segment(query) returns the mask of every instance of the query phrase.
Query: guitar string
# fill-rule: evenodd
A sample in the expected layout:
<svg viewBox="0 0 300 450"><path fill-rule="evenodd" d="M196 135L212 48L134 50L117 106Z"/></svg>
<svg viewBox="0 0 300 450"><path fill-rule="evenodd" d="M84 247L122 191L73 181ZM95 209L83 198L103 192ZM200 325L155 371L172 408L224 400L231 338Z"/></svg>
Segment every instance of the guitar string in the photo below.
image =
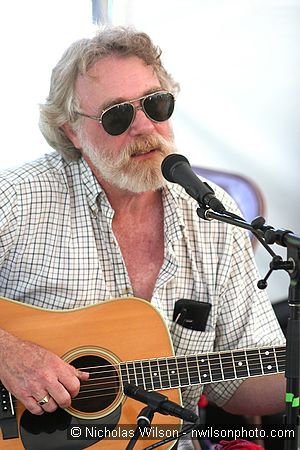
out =
<svg viewBox="0 0 300 450"><path fill-rule="evenodd" d="M116 385L116 381L112 381L111 380L111 376L105 378L110 379L110 382L105 381L103 384L104 377L96 378L92 378L89 380L87 380L82 384L78 395L73 399L77 401L81 400L85 400L93 398L106 397L114 395L118 388ZM221 380L213 380L213 373L211 379L207 380L202 380L202 376L201 371L199 373L199 368L198 364L192 367L197 368L199 382L194 383L182 384L181 383L177 386L168 386L168 388L162 386L162 381L159 382L161 386L160 388L155 388L155 390L163 389L167 389L178 388L191 385L192 384L206 384L212 381L230 381L230 379L236 379L236 377L228 378L229 379L224 378ZM114 393L98 394L96 395L80 396L80 394L85 394L89 392L94 394L96 392L106 391L108 389L112 389L111 384L114 388ZM161 378L167 378L168 382L170 379L170 375L168 370L164 370L164 368L160 367L160 374ZM285 363L285 355L280 355L276 354L278 362L278 366ZM256 365L256 367L260 367L263 365L256 359L252 363L247 365L253 369ZM81 389L81 387L86 387L96 386L101 386L97 389ZM180 376L183 374L180 374L180 367L177 368L179 369L178 373L172 374L178 377L178 382L180 382ZM274 373L275 372L268 372L270 373L255 374L250 376L262 376ZM144 375L152 377L152 373L150 370L147 374L144 370ZM108 371L100 372L92 372L92 374L96 374L100 373L102 374L106 372L111 373ZM115 369L119 366L108 366L98 366L99 367L112 367ZM278 352L281 353L285 353L285 349L283 349ZM101 383L93 383L101 379ZM227 367L233 368L232 363ZM98 368L96 366L92 366L89 368ZM272 362L276 358L272 357ZM265 360L263 366L267 364ZM141 385L145 386L145 383L141 383ZM156 360L154 359L148 361L152 361ZM120 381L116 373L118 379L117 381ZM153 385L153 379L151 384ZM242 376L239 378L243 378ZM102 386L106 386L103 388ZM148 360L142 360L147 361ZM226 373L226 367L225 370ZM234 371L231 372L234 373Z"/></svg>
<svg viewBox="0 0 300 450"><path fill-rule="evenodd" d="M91 375L108 373L109 375L108 377L94 378L84 381L84 383L88 383L90 381L94 381L100 379L110 379L112 375L111 374L111 370L106 370L104 371L90 372ZM201 371L203 372L206 369L208 369L208 365L207 367L198 368L198 365L188 367L188 369L186 365L184 366L178 366L179 371L184 368L186 373L191 372L191 369L195 369L196 372ZM135 375L141 378L144 376L148 376L153 374L151 370L147 370L143 367L142 373L137 373L137 372L136 369L132 368L132 372L136 372ZM167 374L173 375L167 367L160 367L159 373L165 372ZM247 365L252 369L256 367L261 368L262 364L258 362L249 364ZM227 370L228 369L232 369L233 372L233 365L231 364L229 365L223 365L223 369ZM234 367L239 370L248 368L244 366ZM275 362L272 360L269 361L262 365L265 366L269 364ZM284 363L286 359L282 359L279 363L279 365ZM221 373L220 364L217 368L218 369L217 373ZM117 371L118 371L117 366L110 366ZM211 367L212 370L216 371L216 367ZM135 377L132 373L132 377ZM276 366L275 364L272 366ZM180 374L183 375L183 373Z"/></svg>
<svg viewBox="0 0 300 450"><path fill-rule="evenodd" d="M187 373L209 371L209 365L205 366L193 365L178 365L176 369L171 369L167 367L167 363L165 366L161 366L155 370L156 369L150 370L150 367L146 368L142 368L140 372L137 368L132 367L130 370L132 377L134 372L138 377L142 378L143 376L152 375L152 373L157 372L161 373L165 371L165 373L172 375L172 370L176 370L178 367L178 372ZM237 365L233 366L233 364L221 364L224 371L235 368L239 370L245 370L248 368L253 369L256 367L263 367L263 368L272 364L272 366L276 367L275 361L270 359L269 361L265 361L263 365L259 362L251 363L247 365L237 367ZM111 370L105 370L90 372L90 375L94 375L101 374L103 375L107 373L110 378L112 370L118 372L119 366L104 366L109 368ZM217 373L222 372L220 364L215 364L210 366L210 369ZM279 358L278 361L279 365L284 364L285 362L285 358ZM97 378L92 378L89 380L94 380ZM88 382L88 380L84 382Z"/></svg>
<svg viewBox="0 0 300 450"><path fill-rule="evenodd" d="M237 353L241 354L237 356L248 361L255 358L258 364L261 364L260 357L262 357L264 364L268 358L276 360L277 356L281 357L285 356L286 351L285 349L281 349L278 351L274 354L270 353L270 355L260 354L253 354L245 355L242 350L238 352L233 351L232 354L222 353L216 355L215 353L211 354L210 353L198 355L187 355L163 357L157 358L153 358L146 360L134 360L122 361L117 365L125 364L149 363L153 362L164 362L167 364L172 363L176 364L181 363L180 358L184 359L183 364L186 364L186 360L193 358L196 358L197 361L201 363L201 359L206 359L208 364L212 365L214 360L219 360L215 364L216 366L220 366L220 359L222 366L227 363L226 359L230 360L229 364L232 365L232 358L236 358ZM115 368L119 366L115 365L109 364L107 365L91 366L76 368L82 371L90 369L111 367Z"/></svg>
<svg viewBox="0 0 300 450"><path fill-rule="evenodd" d="M112 381L111 382L111 377L107 377L108 380L110 380L109 382L105 381L103 384L103 380L105 380L105 376L100 378L92 378L89 385L89 379L83 383L86 383L80 387L86 388L90 388L92 386L105 386L104 388L92 389L81 389L76 399L78 400L81 399L89 397L79 397L80 393L85 394L89 392L104 391L111 388L110 387L111 384L115 389L116 381ZM200 384L207 383L213 381L226 381L230 379L223 378L223 380L217 379L219 380L214 380L213 377L214 374L212 374L211 380L200 381L201 374L198 375L199 381L191 384ZM275 372L270 372L266 373L253 374L252 376L268 375ZM165 373L161 373L161 377L167 377L169 380L169 376L168 371ZM172 375L174 376L180 381L180 373L176 373ZM184 386L179 382L179 386L168 386L171 388L180 387ZM99 383L94 383L97 379L102 381ZM146 385L143 381L140 385ZM148 383L153 385L153 381ZM256 367L260 366L256 363ZM231 379L235 379L235 377L231 377ZM152 373L147 374L152 376ZM106 395L113 395L111 394L103 394ZM190 383L186 384L190 386ZM242 378L244 376L239 376ZM174 382L174 379L171 381ZM160 387L163 389L163 386ZM285 361L281 361L281 363L283 362ZM233 371L230 372L233 373ZM99 395L102 396L104 395Z"/></svg>
<svg viewBox="0 0 300 450"><path fill-rule="evenodd" d="M74 408L74 401L88 400L92 399L115 396L115 399L119 393L118 391L120 386L116 386L114 390L114 392L112 392L105 394L90 395L83 397L79 397L80 391L78 395L73 399L73 403L72 405ZM181 384L177 386L160 387L154 390L165 390L179 388L183 387L188 386L191 384L189 383L187 384ZM109 387L107 387L103 389L96 389L89 391L82 391L85 392L89 392L93 393L99 391L104 391L108 389L112 389ZM205 380L203 383L203 381L196 383L192 383L196 385L199 384L206 384L211 382L211 380ZM252 375L255 376L267 376L272 374L270 373L268 374L262 374ZM232 377L224 380L223 381L228 381L236 379L236 377ZM18 409L18 405L16 405L16 409ZM217 381L221 381L223 380L215 380ZM97 410L100 412L101 410L102 409ZM106 385L109 383L105 383Z"/></svg>
<svg viewBox="0 0 300 450"><path fill-rule="evenodd" d="M74 400L79 401L94 398L106 397L110 397L118 393L119 387L117 386L112 387L110 386L105 387L107 388L95 389L88 391L80 391L80 393L74 399ZM186 384L182 383L183 384L177 384L173 386L168 385L168 387L164 387L162 386L158 388L152 389L148 389L151 391L161 390L165 390L179 388L190 386L190 384ZM207 384L211 382L210 380L207 380L201 383L200 382L200 381L196 383L192 383L192 385L203 384ZM257 375L255 376L267 376L273 374L271 373L267 374L263 374ZM237 378L233 377L227 379L223 381L230 381L235 379ZM102 393L108 390L109 388L110 392L106 393ZM96 395L93 395L96 393L94 392L100 392ZM84 394L84 396L80 396L80 394ZM223 380L216 380L221 381ZM91 393L92 395L88 394Z"/></svg>
<svg viewBox="0 0 300 450"><path fill-rule="evenodd" d="M152 358L148 360L133 360L121 362L117 365L105 365L77 368L78 370L99 369L109 368L110 370L102 370L99 372L93 372L90 374L103 374L107 372L111 377L111 369L118 371L121 364L125 365L132 364L133 366L129 370L136 372L137 368L136 366L137 362L141 364L140 368L144 376L153 376L150 367L146 369L141 363L146 363L150 365L155 362L158 366L157 369L161 376L165 376L164 369L168 377L169 371L168 364L172 363L177 367L179 372L183 368L187 371L196 370L201 376L201 370L209 369L214 370L216 365L219 369L221 367L225 372L229 368L234 368L241 369L241 367L236 367L232 364L234 358L239 352L238 356L248 363L246 366L252 369L256 365L260 367L266 365L271 362L276 365L276 358L279 365L285 362L285 348L280 348L275 354L271 351L270 355L260 354L258 350L249 350L252 352L254 351L263 357L263 365L259 358L257 361L257 354L244 354L248 351L239 350L235 350L230 353L210 354L210 353L198 355L176 356L161 358ZM196 365L187 364L188 358L195 358ZM101 379L102 380L106 379L102 377L97 379L92 378L84 383L87 383ZM206 358L207 367L203 368L203 362L199 358L204 359ZM219 361L213 363L212 358ZM164 364L165 368L158 363L160 362ZM179 361L180 357L185 361ZM234 361L235 365L240 361ZM224 355L225 356L228 361L224 360ZM183 375L179 373L178 376ZM266 349L263 350L265 353Z"/></svg>
<svg viewBox="0 0 300 450"><path fill-rule="evenodd" d="M116 389L115 392L107 394L103 393L104 394L90 395L89 395L85 397L74 398L74 400L80 401L82 400L86 400L94 398L100 398L112 396L115 395L116 397L118 393L118 389ZM166 390L180 388L185 387L190 385L186 385L182 384L184 385L174 386L170 386L167 388L163 388L155 389L155 391L158 390ZM197 384L206 384L210 382L211 381L206 381L203 383L194 383ZM236 379L234 378L230 378L232 379L228 379L225 381L230 381ZM259 376L268 376L267 374L263 374Z"/></svg>
<svg viewBox="0 0 300 450"><path fill-rule="evenodd" d="M185 361L176 362L172 361L174 368L182 369L183 367L187 373L193 370L200 370L209 369L221 371L233 368L244 369L248 367L252 368L256 365L261 367L274 363L276 366L276 360L274 356L269 356L268 359L264 359L263 363L256 359L251 361L248 357L248 364L245 358L233 362L230 357L230 361L221 361L211 362L206 361L198 363L194 364L188 363L187 365ZM132 361L122 362L117 365L112 365L92 366L78 369L80 370L95 369L109 369L107 370L94 371L90 372L91 375L98 374L104 374L106 373L111 374L112 369L118 371L121 365L127 366L125 365L131 364L130 371L136 372L140 372L143 374L149 374L156 369L151 366L151 362L155 362L156 360L145 360L141 361ZM170 371L170 361L162 360L159 361L165 365L158 364L156 372L166 369L168 374ZM281 355L277 358L277 362L281 363L285 363L285 355ZM138 367L136 362L145 362L149 363L149 367L142 366ZM237 365L243 360L246 364L242 366ZM207 364L204 368L204 362Z"/></svg>
<svg viewBox="0 0 300 450"><path fill-rule="evenodd" d="M105 387L103 388L89 390L84 390L79 392L78 396L73 399L77 401L80 400L85 400L93 398L106 397L111 396L118 393L118 387L120 386L115 384L117 383L112 381L108 383L98 383L99 386L105 384ZM97 392L106 391L107 389L111 389L110 385L108 384L112 384L114 388L114 392L112 394L112 392L105 394L101 394L84 396L79 396L81 392L84 395L89 392L93 393ZM177 386L168 386L168 388L161 387L154 390L165 389L169 389L182 387L191 385L190 384L190 383L186 384L180 384ZM200 381L193 384L206 384L212 381L210 380L205 381L200 383ZM263 373L261 374L256 374L256 376L262 376L266 375L267 376L268 374ZM224 381L231 380L229 379L225 379ZM95 379L90 380L95 382ZM230 379L236 379L234 377ZM179 382L179 378L178 376L178 380Z"/></svg>
<svg viewBox="0 0 300 450"><path fill-rule="evenodd" d="M118 387L117 387L114 392L109 392L111 393L105 394L89 395L85 397L80 397L76 396L73 400L79 401L80 400L85 400L93 398L108 397L113 395L117 396L118 392ZM190 386L190 382L189 384L182 384L174 386L162 387L154 389L154 391L159 390L166 390ZM194 385L201 384L206 384L211 383L211 380L207 381L195 383L193 383ZM108 389L109 388L106 388L102 389L98 389L89 391L93 393L100 390L104 391ZM235 377L234 377L223 380L217 380L220 381L230 381L236 379ZM254 375L255 376L267 376L272 374L274 373L268 373L270 374L266 374Z"/></svg>
<svg viewBox="0 0 300 450"><path fill-rule="evenodd" d="M170 371L175 370L179 372L183 369L188 374L194 371L214 371L218 370L218 373L223 371L228 373L228 369L233 370L243 370L252 369L256 366L259 367L263 366L263 368L270 365L274 366L279 365L285 362L284 355L277 357L277 362L275 357L269 357L262 362L248 358L248 363L245 359L237 361L227 361L217 362L215 363L204 361L206 364L205 368L202 361L200 364L186 364L185 360L175 364L173 362L173 369L169 368L170 362L161 360L165 365L157 364L157 368L151 367L150 361L148 367L143 366L137 367L136 364L129 362L133 367L129 367L132 377L132 371L137 377L150 376L154 371L161 373L165 370L167 374L173 375ZM125 366L129 364L127 362L117 365L92 366L87 369L103 369L99 371L91 371L90 374L93 375L101 374L103 375L107 374L111 375L112 370L119 371L121 364ZM239 366L239 362L244 361L246 364ZM105 379L102 375L101 379ZM94 378L89 381L96 379ZM102 370L107 369L109 370Z"/></svg>

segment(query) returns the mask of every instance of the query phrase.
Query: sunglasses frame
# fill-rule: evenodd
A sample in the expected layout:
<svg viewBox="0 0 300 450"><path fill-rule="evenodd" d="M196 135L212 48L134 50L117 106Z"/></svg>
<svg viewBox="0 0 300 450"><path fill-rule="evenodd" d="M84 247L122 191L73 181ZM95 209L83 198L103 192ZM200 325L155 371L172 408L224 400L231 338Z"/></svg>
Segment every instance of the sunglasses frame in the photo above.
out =
<svg viewBox="0 0 300 450"><path fill-rule="evenodd" d="M144 104L145 100L150 97L155 95L162 94L170 94L173 99L175 105L175 97L173 93L169 91L157 91L138 98L137 99L129 100L119 103L115 104L104 109L99 116L93 115L89 115L83 112L75 111L76 114L98 121L98 123L102 125L105 131L109 134L113 136L121 135L122 134L129 129L133 122L136 116L136 111L141 110L143 111L147 118L154 122L158 123L163 122L169 119L172 113L169 118L162 121L158 121L149 116L149 115L145 109ZM102 124L103 120L103 115L112 109L127 104L129 104L133 108L133 112L131 121L126 129L122 132L115 135L108 132ZM133 105L133 103L139 101L140 105L137 106Z"/></svg>

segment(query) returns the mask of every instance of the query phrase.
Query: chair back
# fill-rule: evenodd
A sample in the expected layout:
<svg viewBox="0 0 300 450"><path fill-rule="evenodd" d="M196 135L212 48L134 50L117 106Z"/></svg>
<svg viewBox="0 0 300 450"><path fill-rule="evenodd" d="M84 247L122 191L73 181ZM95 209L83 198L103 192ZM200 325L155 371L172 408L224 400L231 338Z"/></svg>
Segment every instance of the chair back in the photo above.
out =
<svg viewBox="0 0 300 450"><path fill-rule="evenodd" d="M204 177L208 180L210 180L221 187L235 200L247 222L251 223L254 218L258 216L264 216L265 212L265 203L263 195L260 189L253 180L245 176L239 174L213 169L196 166L192 166L193 170L196 174Z"/></svg>

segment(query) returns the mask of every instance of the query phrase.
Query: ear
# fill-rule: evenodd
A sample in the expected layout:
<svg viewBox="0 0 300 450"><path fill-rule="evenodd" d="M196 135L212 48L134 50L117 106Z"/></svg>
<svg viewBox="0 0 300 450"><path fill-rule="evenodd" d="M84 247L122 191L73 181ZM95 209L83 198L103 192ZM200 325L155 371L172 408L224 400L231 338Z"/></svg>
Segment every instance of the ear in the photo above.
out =
<svg viewBox="0 0 300 450"><path fill-rule="evenodd" d="M66 122L66 123L61 126L62 129L66 135L70 140L73 144L76 149L81 150L81 147L77 134L70 125L70 124Z"/></svg>

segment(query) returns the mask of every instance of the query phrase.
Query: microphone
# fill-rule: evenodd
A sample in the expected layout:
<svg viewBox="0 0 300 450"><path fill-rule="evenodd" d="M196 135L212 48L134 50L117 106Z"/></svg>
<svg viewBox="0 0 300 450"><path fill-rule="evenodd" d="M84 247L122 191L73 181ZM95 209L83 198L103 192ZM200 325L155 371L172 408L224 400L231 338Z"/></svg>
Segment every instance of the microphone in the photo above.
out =
<svg viewBox="0 0 300 450"><path fill-rule="evenodd" d="M161 165L162 174L166 180L181 185L189 195L193 198L200 204L207 206L217 213L224 213L226 210L222 203L215 197L213 189L205 182L202 182L193 171L187 158L179 154L169 154L163 161Z"/></svg>
<svg viewBox="0 0 300 450"><path fill-rule="evenodd" d="M182 407L176 403L171 401L165 396L157 392L150 392L143 389L137 386L130 384L126 384L124 387L124 394L136 400L146 404L153 408L153 410L165 415L171 415L182 419L186 421L196 423L199 421L199 417L193 412L187 409Z"/></svg>

